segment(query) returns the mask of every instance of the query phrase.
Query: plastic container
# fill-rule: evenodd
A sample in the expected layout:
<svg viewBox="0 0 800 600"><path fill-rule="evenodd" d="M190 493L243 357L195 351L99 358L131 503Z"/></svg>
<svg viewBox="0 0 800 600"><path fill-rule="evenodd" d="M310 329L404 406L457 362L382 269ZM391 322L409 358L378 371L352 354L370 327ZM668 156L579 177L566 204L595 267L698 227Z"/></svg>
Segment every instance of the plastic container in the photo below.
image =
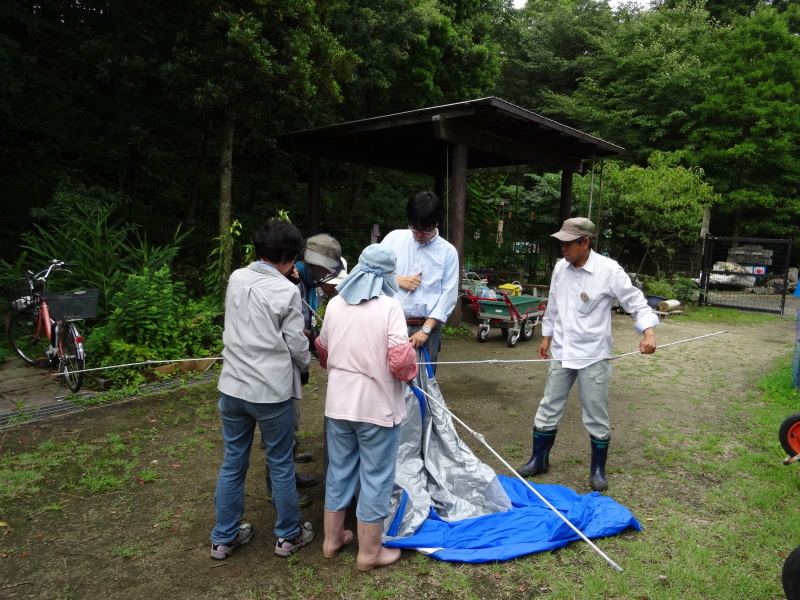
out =
<svg viewBox="0 0 800 600"><path fill-rule="evenodd" d="M487 286L485 285L479 289L475 295L480 298L485 299L489 299L493 300L497 298L496 292Z"/></svg>
<svg viewBox="0 0 800 600"><path fill-rule="evenodd" d="M521 296L523 289L521 284L517 281L513 282L504 284L498 286L498 289L503 290L511 296Z"/></svg>
<svg viewBox="0 0 800 600"><path fill-rule="evenodd" d="M473 296L477 295L480 288L488 284L488 280L481 278L477 273L471 272L467 272L462 279L462 290Z"/></svg>

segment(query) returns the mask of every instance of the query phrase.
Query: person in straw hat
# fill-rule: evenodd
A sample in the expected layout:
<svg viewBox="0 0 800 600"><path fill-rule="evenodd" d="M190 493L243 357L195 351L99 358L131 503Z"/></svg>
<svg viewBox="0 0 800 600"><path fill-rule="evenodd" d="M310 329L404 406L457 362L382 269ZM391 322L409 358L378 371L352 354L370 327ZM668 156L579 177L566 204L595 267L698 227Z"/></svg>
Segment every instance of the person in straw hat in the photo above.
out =
<svg viewBox="0 0 800 600"><path fill-rule="evenodd" d="M374 243L364 250L348 276L337 287L338 295L330 300L316 345L321 366L329 371L325 411L327 422L326 442L329 460L326 478L323 555L328 558L334 558L341 547L353 540L353 533L344 529L345 511L360 485L356 510L359 548L356 563L358 570L366 571L395 562L400 556L400 550L382 547L383 522L388 513L395 476L395 467L399 438L399 426L405 415L404 384L417 375L416 352L409 340L402 308L394 296L399 289L395 276L396 258L394 252Z"/></svg>

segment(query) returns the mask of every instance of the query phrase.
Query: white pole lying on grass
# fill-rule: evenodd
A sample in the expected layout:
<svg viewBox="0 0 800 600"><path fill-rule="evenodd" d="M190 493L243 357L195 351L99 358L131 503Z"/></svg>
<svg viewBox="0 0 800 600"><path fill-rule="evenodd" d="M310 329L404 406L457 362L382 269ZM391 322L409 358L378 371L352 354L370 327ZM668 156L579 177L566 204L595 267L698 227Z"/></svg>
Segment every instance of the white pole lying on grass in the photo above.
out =
<svg viewBox="0 0 800 600"><path fill-rule="evenodd" d="M527 481L516 472L486 441L483 435L473 430L436 399L432 397L419 387L409 383L411 387L418 390L430 400L434 401L441 407L454 419L459 423L487 448L521 481L550 509L577 534L597 553L610 565L619 573L623 571L622 567L609 557L601 550L584 534L563 515L547 500Z"/></svg>

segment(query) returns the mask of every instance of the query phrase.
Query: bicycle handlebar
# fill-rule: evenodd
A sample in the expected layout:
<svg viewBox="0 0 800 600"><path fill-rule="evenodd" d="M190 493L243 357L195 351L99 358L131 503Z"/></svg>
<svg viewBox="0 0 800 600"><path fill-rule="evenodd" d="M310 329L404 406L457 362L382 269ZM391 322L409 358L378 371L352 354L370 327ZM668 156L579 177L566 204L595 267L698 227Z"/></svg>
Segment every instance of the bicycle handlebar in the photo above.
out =
<svg viewBox="0 0 800 600"><path fill-rule="evenodd" d="M46 280L54 269L59 271L72 272L63 267L73 267L78 265L75 263L69 263L55 259L53 259L52 263L45 269L34 275L33 273L29 271L29 275L32 280Z"/></svg>

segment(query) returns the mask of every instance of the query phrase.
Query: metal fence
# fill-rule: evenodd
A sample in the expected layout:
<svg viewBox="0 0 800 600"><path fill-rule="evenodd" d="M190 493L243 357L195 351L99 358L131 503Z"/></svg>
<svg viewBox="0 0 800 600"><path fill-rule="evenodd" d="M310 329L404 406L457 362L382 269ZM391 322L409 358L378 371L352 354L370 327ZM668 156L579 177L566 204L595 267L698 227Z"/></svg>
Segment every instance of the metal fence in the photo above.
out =
<svg viewBox="0 0 800 600"><path fill-rule="evenodd" d="M707 236L705 240L701 278L702 292L699 303L702 305L771 313L783 315L789 283L789 271L792 242L786 239L774 239Z"/></svg>

